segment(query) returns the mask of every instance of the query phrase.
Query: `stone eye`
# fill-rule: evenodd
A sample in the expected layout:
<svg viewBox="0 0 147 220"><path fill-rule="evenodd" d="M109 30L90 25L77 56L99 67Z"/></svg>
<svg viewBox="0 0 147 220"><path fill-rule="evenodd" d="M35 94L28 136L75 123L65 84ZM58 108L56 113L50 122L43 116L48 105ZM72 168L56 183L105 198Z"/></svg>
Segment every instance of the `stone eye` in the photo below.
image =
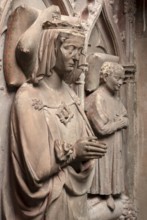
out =
<svg viewBox="0 0 147 220"><path fill-rule="evenodd" d="M64 49L72 52L74 50L74 46L70 45L71 46L65 46Z"/></svg>

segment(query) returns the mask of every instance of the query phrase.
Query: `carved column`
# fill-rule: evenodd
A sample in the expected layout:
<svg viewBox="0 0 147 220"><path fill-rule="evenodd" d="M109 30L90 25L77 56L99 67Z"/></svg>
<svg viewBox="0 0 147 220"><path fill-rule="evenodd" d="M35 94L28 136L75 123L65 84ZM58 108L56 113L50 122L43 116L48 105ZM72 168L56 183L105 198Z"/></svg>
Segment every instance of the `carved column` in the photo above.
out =
<svg viewBox="0 0 147 220"><path fill-rule="evenodd" d="M125 150L124 148L125 164L125 171L126 193L134 202L135 196L135 176L136 168L137 148L137 126L136 121L137 117L136 94L136 79L135 81L136 75L135 77L136 70L134 66L135 65L127 65L129 66L125 66L125 73L126 77L125 79L126 83L123 88L121 93L121 97L128 111L129 125L128 129L124 132L124 142Z"/></svg>
<svg viewBox="0 0 147 220"><path fill-rule="evenodd" d="M135 0L125 0L124 3L125 22L126 22L125 26L127 27L125 27L126 31L125 29L126 35L126 56L128 60L128 63L134 63L134 46L135 30L135 15L136 9L135 4Z"/></svg>
<svg viewBox="0 0 147 220"><path fill-rule="evenodd" d="M137 117L137 108L136 104L137 100L136 101L137 96L136 91L137 93L136 86L136 69L134 57L134 50L135 44L134 46L135 34L135 15L136 9L135 0L125 0L124 2L125 24L125 42L126 54L127 62L125 66L124 65L126 72L126 85L125 85L122 97L125 97L125 104L127 108L128 112L129 120L130 124L125 136L126 141L125 158L126 162L125 167L127 184L126 182L126 191L127 193L134 202L135 207L136 206L135 195L136 174L137 152L137 121L136 123Z"/></svg>

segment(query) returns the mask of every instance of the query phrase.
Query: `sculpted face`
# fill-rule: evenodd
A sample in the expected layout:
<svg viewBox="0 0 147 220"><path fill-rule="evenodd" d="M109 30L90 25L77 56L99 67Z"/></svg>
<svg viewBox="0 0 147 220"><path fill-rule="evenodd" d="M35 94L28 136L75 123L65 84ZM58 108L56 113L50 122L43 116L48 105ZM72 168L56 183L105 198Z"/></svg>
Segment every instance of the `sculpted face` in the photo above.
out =
<svg viewBox="0 0 147 220"><path fill-rule="evenodd" d="M74 82L78 79L79 75L79 71L77 71L78 65L79 67L79 62L82 50L83 50L84 42L84 38L82 37L70 34L68 37L69 38L64 39L60 46L57 50L56 61L55 69L60 77L65 81L69 83L73 83Z"/></svg>
<svg viewBox="0 0 147 220"><path fill-rule="evenodd" d="M114 73L107 76L104 80L108 89L112 92L114 93L118 91L123 83L124 79L124 72L122 71L117 71L119 72L114 72Z"/></svg>

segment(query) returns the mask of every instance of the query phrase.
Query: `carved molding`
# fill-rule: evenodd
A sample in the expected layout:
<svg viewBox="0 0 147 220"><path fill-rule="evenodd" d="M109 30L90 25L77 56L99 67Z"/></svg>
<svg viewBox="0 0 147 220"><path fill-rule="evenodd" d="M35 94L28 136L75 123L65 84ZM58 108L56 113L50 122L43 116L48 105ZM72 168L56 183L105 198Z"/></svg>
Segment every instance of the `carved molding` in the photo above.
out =
<svg viewBox="0 0 147 220"><path fill-rule="evenodd" d="M0 35L2 35L2 33L6 30L7 26L7 21L9 14L9 10L11 7L13 0L1 0L0 7Z"/></svg>
<svg viewBox="0 0 147 220"><path fill-rule="evenodd" d="M110 5L106 0L105 2L103 12L104 18L105 18L110 32L112 37L116 53L120 58L120 62L123 64L127 63L126 62L125 52L123 44L121 38L120 32L115 22L114 21L113 15L111 9L110 10Z"/></svg>
<svg viewBox="0 0 147 220"><path fill-rule="evenodd" d="M86 44L88 44L89 39L93 29L101 13L104 19L108 30L111 36L111 40L112 39L115 52L115 55L118 55L120 58L120 62L123 64L127 63L126 62L125 49L122 40L122 36L124 39L124 35L120 34L120 32L114 20L112 12L110 3L112 4L113 2L109 2L105 0L95 0L97 1L92 1L92 3L87 3L87 7L86 8L84 11L82 11L81 16L83 18L85 18L86 16L84 13L84 12L87 13L87 16L88 17L84 20L87 33ZM87 8L87 12L86 12L86 10Z"/></svg>
<svg viewBox="0 0 147 220"><path fill-rule="evenodd" d="M134 83L135 81L136 66L132 64L133 65L129 64L127 65L125 65L123 66L125 70L125 83Z"/></svg>
<svg viewBox="0 0 147 220"><path fill-rule="evenodd" d="M60 8L63 14L73 15L77 17L81 17L83 21L83 24L86 30L86 49L87 51L88 42L90 38L93 29L101 13L102 13L103 16L106 22L107 28L109 29L115 50L116 56L117 54L120 58L120 62L123 64L127 63L126 62L124 46L122 41L122 37L124 40L124 32L123 34L121 33L120 35L120 32L114 20L111 8L111 5L115 2L113 1L99 0L87 1L87 6L83 9L82 5L81 7L81 11L76 12L75 9L79 1L75 0L59 0L61 1L56 0L52 0L52 3L58 5Z"/></svg>
<svg viewBox="0 0 147 220"><path fill-rule="evenodd" d="M61 1L57 0L52 0L52 3L59 6L60 9L62 14L67 15L73 15L74 13L73 7L71 3L71 1L67 0L59 0Z"/></svg>
<svg viewBox="0 0 147 220"><path fill-rule="evenodd" d="M84 23L85 25L84 24L87 33L86 34L86 45L88 45L88 42L93 29L99 17L101 12L102 12L103 4L104 4L103 0L96 0L93 4L93 2L88 4L85 10L85 12L87 8L87 16L88 14L87 18ZM81 15L81 16L84 20L84 10Z"/></svg>
<svg viewBox="0 0 147 220"><path fill-rule="evenodd" d="M133 22L133 21L135 17L134 18L136 11L136 4L135 0L130 0L132 1L128 0L125 0L124 3L124 13L129 15L129 21L132 22Z"/></svg>
<svg viewBox="0 0 147 220"><path fill-rule="evenodd" d="M124 2L124 9L126 24L126 28L125 26L126 32L125 31L126 35L126 37L125 35L126 41L126 55L128 63L133 64L134 62L134 41L135 35L134 37L135 33L135 21L136 5L135 0L130 0L132 1L126 0Z"/></svg>
<svg viewBox="0 0 147 220"><path fill-rule="evenodd" d="M65 2L64 1L52 0L52 1L54 5L58 5L60 7L61 13L67 15L68 13L68 11L65 5Z"/></svg>

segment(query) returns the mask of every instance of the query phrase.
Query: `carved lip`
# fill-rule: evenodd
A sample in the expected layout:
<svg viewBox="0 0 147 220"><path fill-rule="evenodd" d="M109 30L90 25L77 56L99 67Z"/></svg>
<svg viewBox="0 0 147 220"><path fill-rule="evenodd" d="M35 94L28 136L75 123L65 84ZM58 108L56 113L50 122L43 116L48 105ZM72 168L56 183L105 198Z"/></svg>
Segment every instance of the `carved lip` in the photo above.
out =
<svg viewBox="0 0 147 220"><path fill-rule="evenodd" d="M72 67L76 66L74 65L76 64L70 64L67 66Z"/></svg>
<svg viewBox="0 0 147 220"><path fill-rule="evenodd" d="M119 90L121 86L121 85L118 85L114 87L116 88L114 89Z"/></svg>

